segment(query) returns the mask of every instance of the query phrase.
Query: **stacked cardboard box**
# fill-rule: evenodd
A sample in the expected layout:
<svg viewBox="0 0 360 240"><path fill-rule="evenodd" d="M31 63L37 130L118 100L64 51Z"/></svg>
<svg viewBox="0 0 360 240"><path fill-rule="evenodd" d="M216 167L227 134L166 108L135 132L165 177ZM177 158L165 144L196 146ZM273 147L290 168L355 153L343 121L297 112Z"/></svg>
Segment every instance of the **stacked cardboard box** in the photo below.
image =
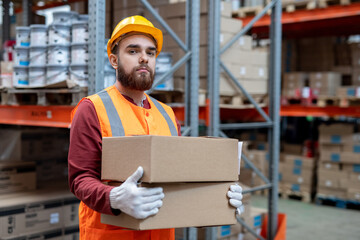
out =
<svg viewBox="0 0 360 240"><path fill-rule="evenodd" d="M359 181L360 173L359 169L360 163L359 147L360 148L359 134L355 134L353 130L354 128L352 124L333 124L331 125L321 125L319 129L320 157L320 162L318 170L318 184L317 193L329 196L334 196L343 199L360 200L360 187Z"/></svg>
<svg viewBox="0 0 360 240"><path fill-rule="evenodd" d="M268 175L269 155L267 151L261 150L248 150L245 152L244 150L244 153L248 159L252 162L257 169L261 171L261 172L266 178ZM241 172L239 180L242 183L247 185L251 187L262 185L264 184L264 182L243 160L241 163L241 168L240 172Z"/></svg>
<svg viewBox="0 0 360 240"><path fill-rule="evenodd" d="M0 76L0 89L3 88L11 88L13 85L12 79L13 69L13 62L9 62L1 61Z"/></svg>
<svg viewBox="0 0 360 240"><path fill-rule="evenodd" d="M360 86L360 43L353 43L355 44L351 44L351 45L352 63L353 68L352 71L352 84L358 86Z"/></svg>
<svg viewBox="0 0 360 240"><path fill-rule="evenodd" d="M261 223L262 217L257 216L260 214L256 214L252 211L253 207L251 207L251 194L244 194L242 201L244 206L244 211L240 216L251 228L252 226L255 231ZM229 225L219 226L215 228L217 233L216 238L218 240L223 240L238 239L239 235L243 234L247 232L242 225L237 222L237 223L233 225ZM197 228L197 240L206 240L206 228ZM175 240L184 240L184 228L176 228L175 231ZM248 189L247 186L240 183L243 189Z"/></svg>
<svg viewBox="0 0 360 240"><path fill-rule="evenodd" d="M315 72L309 74L309 85L313 96L323 96L327 97L332 96L336 96L336 92L337 90L341 85L341 77L340 73L330 72Z"/></svg>
<svg viewBox="0 0 360 240"><path fill-rule="evenodd" d="M334 65L334 61L335 55L333 50L334 42L335 44L335 39L331 37L322 37L318 38L306 38L298 40L298 63L299 69L297 70L304 71L330 71Z"/></svg>
<svg viewBox="0 0 360 240"><path fill-rule="evenodd" d="M304 72L289 72L283 74L282 95L283 96L287 98L300 98L307 97L306 95L306 91L304 88L309 85L308 84L308 73Z"/></svg>
<svg viewBox="0 0 360 240"><path fill-rule="evenodd" d="M2 194L0 198L0 239L35 239L35 236L48 236L49 231L60 239L64 239L63 237L75 236L77 231L78 221L78 209L79 201L70 193L68 189L62 190L47 189L45 190L27 191L19 193L6 194Z"/></svg>
<svg viewBox="0 0 360 240"><path fill-rule="evenodd" d="M18 191L16 190L34 189L49 181L62 181L66 182L67 178L67 157L69 142L68 130L63 129L40 129L2 129L0 132L0 175L7 175L9 179L13 179L7 185L3 184L3 189L8 189L5 191ZM12 169L10 173L9 169Z"/></svg>
<svg viewBox="0 0 360 240"><path fill-rule="evenodd" d="M226 195L230 185L238 179L239 170L238 149L238 140L232 139L204 138L172 137L162 136L134 136L130 137L115 137L103 139L102 165L102 180L124 181L141 165L145 171L142 180L142 186L153 187L159 186L163 188L165 196L163 200L163 205L155 216L142 220L137 220L123 213L118 216L102 215L101 220L104 223L139 230L165 228L175 228L201 226L228 225L236 223L234 208L229 205ZM120 159L116 156L122 155ZM127 149L132 149L131 153ZM208 211L211 207L212 211Z"/></svg>
<svg viewBox="0 0 360 240"><path fill-rule="evenodd" d="M313 158L309 158L298 155L284 154L283 162L280 162L279 167L279 179L281 183L279 188L281 192L295 192L308 193L309 195L313 192L315 183L314 180L316 164L316 160Z"/></svg>

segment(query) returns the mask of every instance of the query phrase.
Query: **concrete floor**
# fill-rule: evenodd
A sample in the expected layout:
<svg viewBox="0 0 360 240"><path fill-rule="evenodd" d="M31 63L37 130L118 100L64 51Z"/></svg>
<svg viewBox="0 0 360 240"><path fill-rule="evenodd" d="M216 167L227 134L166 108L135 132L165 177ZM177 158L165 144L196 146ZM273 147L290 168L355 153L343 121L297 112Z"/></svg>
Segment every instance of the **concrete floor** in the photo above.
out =
<svg viewBox="0 0 360 240"><path fill-rule="evenodd" d="M278 206L278 211L281 212L286 213L287 217L287 240L306 240L310 239L317 240L360 240L360 211L356 210L340 209L340 208L318 205L311 203L306 203L295 200L279 199ZM251 197L253 206L265 208L267 207L267 197L254 195Z"/></svg>

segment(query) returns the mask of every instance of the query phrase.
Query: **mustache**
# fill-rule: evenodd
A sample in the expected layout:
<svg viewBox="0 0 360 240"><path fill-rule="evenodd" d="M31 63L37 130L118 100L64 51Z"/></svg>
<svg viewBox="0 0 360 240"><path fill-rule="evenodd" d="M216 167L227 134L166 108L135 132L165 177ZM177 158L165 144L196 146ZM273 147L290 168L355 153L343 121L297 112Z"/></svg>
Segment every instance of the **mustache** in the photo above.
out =
<svg viewBox="0 0 360 240"><path fill-rule="evenodd" d="M147 64L141 64L135 68L136 71L140 69L144 68L149 72L151 72L151 70Z"/></svg>

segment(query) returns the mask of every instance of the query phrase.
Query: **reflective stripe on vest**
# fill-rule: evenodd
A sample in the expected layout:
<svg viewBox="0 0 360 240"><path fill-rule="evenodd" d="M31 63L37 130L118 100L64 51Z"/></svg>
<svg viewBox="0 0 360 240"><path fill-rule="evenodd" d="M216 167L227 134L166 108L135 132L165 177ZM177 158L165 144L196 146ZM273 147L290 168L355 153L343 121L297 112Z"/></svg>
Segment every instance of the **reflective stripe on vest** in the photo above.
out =
<svg viewBox="0 0 360 240"><path fill-rule="evenodd" d="M117 111L111 98L107 91L102 91L98 93L98 95L101 99L105 107L110 124L113 138L114 137L123 136L125 136L125 133L123 125Z"/></svg>
<svg viewBox="0 0 360 240"><path fill-rule="evenodd" d="M156 107L165 119L168 125L172 136L178 136L178 132L176 128L171 119L161 104L155 99L150 96L149 97L152 101Z"/></svg>
<svg viewBox="0 0 360 240"><path fill-rule="evenodd" d="M114 137L121 136L125 136L125 133L123 125L117 111L111 98L107 91L102 91L98 93L98 94L101 99L102 100L105 107L110 124L113 138ZM151 99L155 106L159 111L167 122L170 132L172 136L178 136L178 132L170 117L165 110L161 104L155 99L149 96L150 100Z"/></svg>

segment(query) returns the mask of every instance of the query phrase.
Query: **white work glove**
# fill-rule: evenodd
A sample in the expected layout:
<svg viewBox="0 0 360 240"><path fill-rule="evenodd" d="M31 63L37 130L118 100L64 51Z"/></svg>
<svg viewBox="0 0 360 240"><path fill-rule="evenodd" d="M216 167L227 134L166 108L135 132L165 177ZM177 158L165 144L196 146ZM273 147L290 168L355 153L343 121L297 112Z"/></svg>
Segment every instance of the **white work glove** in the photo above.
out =
<svg viewBox="0 0 360 240"><path fill-rule="evenodd" d="M138 187L137 182L142 178L143 174L143 168L140 166L123 184L118 187L113 188L110 192L110 204L113 209L118 209L127 214L137 219L144 219L150 216L158 213L159 209L162 205L162 200L164 197L163 189L161 187L153 188Z"/></svg>
<svg viewBox="0 0 360 240"><path fill-rule="evenodd" d="M229 196L229 201L230 205L236 208L236 212L240 215L244 212L244 207L241 200L242 200L243 197L242 192L242 187L236 184L230 186L230 190L227 193L228 198Z"/></svg>

